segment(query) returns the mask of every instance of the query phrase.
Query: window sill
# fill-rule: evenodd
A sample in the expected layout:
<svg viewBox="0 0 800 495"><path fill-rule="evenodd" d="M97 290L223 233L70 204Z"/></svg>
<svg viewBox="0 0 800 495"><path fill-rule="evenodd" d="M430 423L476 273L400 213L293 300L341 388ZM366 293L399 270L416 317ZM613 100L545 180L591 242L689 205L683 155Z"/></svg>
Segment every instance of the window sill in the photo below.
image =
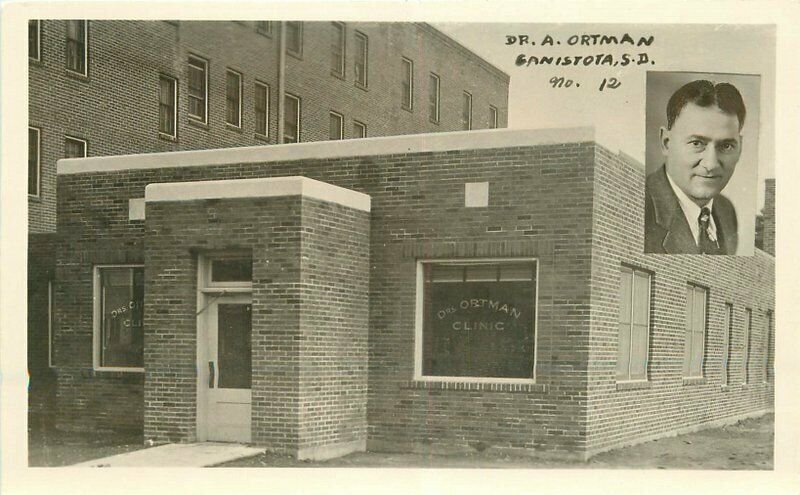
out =
<svg viewBox="0 0 800 495"><path fill-rule="evenodd" d="M302 61L303 60L302 53L303 52L297 52L286 49L286 54L292 57Z"/></svg>
<svg viewBox="0 0 800 495"><path fill-rule="evenodd" d="M33 202L36 203L40 203L42 202L42 198L41 195L30 195L29 193L28 198L28 200Z"/></svg>
<svg viewBox="0 0 800 495"><path fill-rule="evenodd" d="M479 382L461 381L411 380L401 384L400 389L431 390L443 390L467 392L476 391L504 392L519 393L547 393L547 386L544 384L539 384L531 382L510 383L494 382Z"/></svg>
<svg viewBox="0 0 800 495"><path fill-rule="evenodd" d="M209 127L208 123L202 121L191 117L187 119L188 123L193 126L204 130L209 130L210 127Z"/></svg>
<svg viewBox="0 0 800 495"><path fill-rule="evenodd" d="M652 383L648 381L642 380L644 381L622 381L616 383L616 389L619 391L630 390L649 389L652 387Z"/></svg>
<svg viewBox="0 0 800 495"><path fill-rule="evenodd" d="M84 74L75 72L69 69L65 69L66 75L71 78L77 80L84 82L90 82L90 78L89 78L88 74Z"/></svg>
<svg viewBox="0 0 800 495"><path fill-rule="evenodd" d="M440 123L440 121L431 119L429 117L429 122L438 126Z"/></svg>
<svg viewBox="0 0 800 495"><path fill-rule="evenodd" d="M401 105L401 109L410 113L414 112L412 107L408 107L404 106Z"/></svg>
<svg viewBox="0 0 800 495"><path fill-rule="evenodd" d="M704 377L695 377L689 378L685 377L682 379L682 383L684 386L699 385L703 385L707 383L707 379Z"/></svg>
<svg viewBox="0 0 800 495"><path fill-rule="evenodd" d="M243 130L241 126L237 126L226 121L225 125L228 130L240 133L243 133Z"/></svg>
<svg viewBox="0 0 800 495"><path fill-rule="evenodd" d="M35 66L43 66L42 59L40 58L38 59L29 57L28 59L30 64L34 65Z"/></svg>
<svg viewBox="0 0 800 495"><path fill-rule="evenodd" d="M270 142L269 136L257 133L254 133L254 138L261 141L265 141L264 142L269 144Z"/></svg>
<svg viewBox="0 0 800 495"><path fill-rule="evenodd" d="M165 141L176 143L178 142L177 136L174 136L160 132L158 134L158 138Z"/></svg>
<svg viewBox="0 0 800 495"><path fill-rule="evenodd" d="M331 72L331 76L332 76L343 81L346 81L345 75L343 74L332 70Z"/></svg>
<svg viewBox="0 0 800 495"><path fill-rule="evenodd" d="M366 92L368 92L369 91L368 86L367 86L356 81L354 84L355 87Z"/></svg>

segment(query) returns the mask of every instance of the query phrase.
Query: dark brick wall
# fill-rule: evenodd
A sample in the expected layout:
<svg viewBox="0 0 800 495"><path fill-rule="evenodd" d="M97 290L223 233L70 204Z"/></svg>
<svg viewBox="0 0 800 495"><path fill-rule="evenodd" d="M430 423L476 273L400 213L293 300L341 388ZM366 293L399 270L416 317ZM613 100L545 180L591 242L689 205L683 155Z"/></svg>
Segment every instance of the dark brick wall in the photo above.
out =
<svg viewBox="0 0 800 495"><path fill-rule="evenodd" d="M64 157L64 135L88 139L88 156L95 156L271 144L277 143L278 89L278 26L271 38L257 33L252 22L188 21L183 22L106 20L89 22L88 78L72 75L65 70L65 21L45 19L42 23L42 60L29 62L29 125L41 128L42 191L39 198L29 198L29 225L31 232L47 232L55 230L56 160ZM369 136L460 130L461 92L468 89L473 95L474 129L488 128L488 104L498 107L500 128L507 125L508 78L442 34L427 25L408 23L346 23L346 73L344 80L330 74L330 43L332 30L330 22L304 22L304 46L302 58L286 56L286 90L302 98L301 140L308 141L328 140L328 113L333 110L344 115L345 137L353 137L353 119L366 124ZM188 89L187 58L190 53L209 60L209 108L207 125L198 125L188 119ZM176 140L163 139L158 133L158 89L159 73L178 78L178 127ZM243 74L243 109L241 130L225 124L225 74L228 67ZM258 80L271 86L268 140L254 135L254 82ZM369 85L365 90L354 85L355 31L369 36ZM412 113L400 109L401 55L415 61L415 106ZM442 78L442 120L438 125L427 122L427 73L435 70Z"/></svg>
<svg viewBox="0 0 800 495"><path fill-rule="evenodd" d="M27 358L30 383L28 400L29 424L50 424L55 403L55 376L49 365L49 294L48 284L55 279L55 234L43 234L28 236L28 275Z"/></svg>
<svg viewBox="0 0 800 495"><path fill-rule="evenodd" d="M682 429L771 408L774 400L774 380L765 376L764 358L767 346L773 346L769 352L774 354L774 343L766 340L767 312L774 309L774 259L759 250L752 256L643 255L644 214L644 170L597 146L595 172L592 268L591 343L589 356L588 449L593 452ZM651 272L650 339L648 382L643 388L618 391L616 381L616 357L618 336L620 268L623 263ZM683 365L686 300L685 290L688 282L708 287L707 321L702 381L683 381ZM732 303L734 308L729 385L723 387L724 323L725 303ZM748 386L743 384L743 343L745 308L753 309Z"/></svg>

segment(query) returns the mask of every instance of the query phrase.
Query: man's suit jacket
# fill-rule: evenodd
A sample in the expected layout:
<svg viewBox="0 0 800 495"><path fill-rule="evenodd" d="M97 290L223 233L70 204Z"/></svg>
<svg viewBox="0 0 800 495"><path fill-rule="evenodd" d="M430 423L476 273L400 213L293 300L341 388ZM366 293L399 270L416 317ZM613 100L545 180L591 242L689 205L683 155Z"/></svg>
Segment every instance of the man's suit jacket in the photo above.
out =
<svg viewBox="0 0 800 495"><path fill-rule="evenodd" d="M645 253L668 254L701 254L676 196L669 183L664 165L658 170L648 175L646 179L645 202ZM738 227L735 209L729 200L719 194L714 200L712 214L716 226L718 242L721 249L721 254L735 255L738 241Z"/></svg>

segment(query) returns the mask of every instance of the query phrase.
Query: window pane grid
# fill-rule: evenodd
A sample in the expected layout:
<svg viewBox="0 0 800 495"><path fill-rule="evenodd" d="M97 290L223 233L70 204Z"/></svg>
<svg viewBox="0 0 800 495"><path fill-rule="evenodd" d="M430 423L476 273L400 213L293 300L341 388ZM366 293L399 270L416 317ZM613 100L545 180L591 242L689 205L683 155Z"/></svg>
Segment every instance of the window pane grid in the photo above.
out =
<svg viewBox="0 0 800 495"><path fill-rule="evenodd" d="M404 58L402 61L403 70L402 91L402 108L410 110L413 108L413 62Z"/></svg>
<svg viewBox="0 0 800 495"><path fill-rule="evenodd" d="M332 24L333 30L331 42L331 71L342 78L344 76L345 62L344 53L345 55L345 32L344 25L340 23L334 22Z"/></svg>
<svg viewBox="0 0 800 495"><path fill-rule="evenodd" d="M299 142L300 122L300 102L299 98L287 94L284 100L285 107L284 130L284 143L295 143Z"/></svg>
<svg viewBox="0 0 800 495"><path fill-rule="evenodd" d="M86 149L86 142L82 140L74 138L67 137L65 140L65 158L82 158L87 156Z"/></svg>
<svg viewBox="0 0 800 495"><path fill-rule="evenodd" d="M236 127L241 127L241 75L232 71L228 71L226 74L226 123L227 123Z"/></svg>
<svg viewBox="0 0 800 495"><path fill-rule="evenodd" d="M706 321L706 312L707 290L701 287L688 285L686 289L687 302L686 311L685 339L684 354L684 364L683 368L685 377L702 377L703 373L703 367Z"/></svg>
<svg viewBox="0 0 800 495"><path fill-rule="evenodd" d="M368 38L361 33L356 33L355 40L356 38L356 53L354 67L356 83L364 87L368 85L368 80L367 76L368 72Z"/></svg>
<svg viewBox="0 0 800 495"><path fill-rule="evenodd" d="M622 266L620 273L619 312L619 337L617 357L617 380L621 381L630 380L646 380L649 344L650 275L645 272Z"/></svg>
<svg viewBox="0 0 800 495"><path fill-rule="evenodd" d="M329 117L329 140L339 140L343 139L343 116L339 114L334 112L330 112Z"/></svg>
<svg viewBox="0 0 800 495"><path fill-rule="evenodd" d="M189 115L204 122L206 121L207 76L207 65L205 61L194 58L189 58L188 85Z"/></svg>
<svg viewBox="0 0 800 495"><path fill-rule="evenodd" d="M161 75L159 83L159 132L175 137L176 133L176 82L174 79Z"/></svg>
<svg viewBox="0 0 800 495"><path fill-rule="evenodd" d="M86 67L85 63L86 53L86 20L69 20L67 24L66 65L68 70L84 75L86 74Z"/></svg>
<svg viewBox="0 0 800 495"><path fill-rule="evenodd" d="M263 136L268 136L269 92L269 87L260 83L256 83L255 88L255 96L254 100L255 114L255 132Z"/></svg>

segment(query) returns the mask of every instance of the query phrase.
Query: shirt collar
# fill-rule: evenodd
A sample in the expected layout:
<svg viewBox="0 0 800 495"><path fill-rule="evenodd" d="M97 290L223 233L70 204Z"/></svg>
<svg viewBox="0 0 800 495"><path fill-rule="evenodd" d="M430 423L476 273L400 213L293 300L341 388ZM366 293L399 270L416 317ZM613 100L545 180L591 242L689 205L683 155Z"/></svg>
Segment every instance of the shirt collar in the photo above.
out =
<svg viewBox="0 0 800 495"><path fill-rule="evenodd" d="M675 194L696 242L699 242L699 230L698 219L702 208L692 201L675 183L667 172L667 178L669 183ZM711 214L709 225L710 237L715 240L717 236L717 229L712 215ZM711 212L713 212L713 197L705 206Z"/></svg>

